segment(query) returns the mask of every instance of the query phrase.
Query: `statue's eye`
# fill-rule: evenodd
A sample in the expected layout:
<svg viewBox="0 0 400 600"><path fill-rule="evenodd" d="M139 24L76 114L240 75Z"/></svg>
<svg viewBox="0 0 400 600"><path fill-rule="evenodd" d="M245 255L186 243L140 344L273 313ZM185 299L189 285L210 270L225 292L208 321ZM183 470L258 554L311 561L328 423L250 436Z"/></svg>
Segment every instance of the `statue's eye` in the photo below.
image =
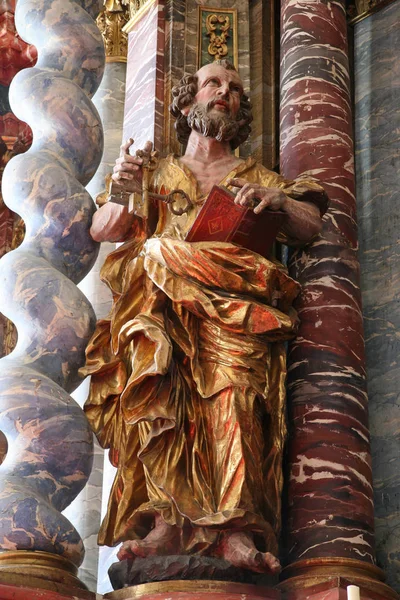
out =
<svg viewBox="0 0 400 600"><path fill-rule="evenodd" d="M220 83L219 79L215 78L212 78L207 81L207 84L210 84L219 86L220 84Z"/></svg>

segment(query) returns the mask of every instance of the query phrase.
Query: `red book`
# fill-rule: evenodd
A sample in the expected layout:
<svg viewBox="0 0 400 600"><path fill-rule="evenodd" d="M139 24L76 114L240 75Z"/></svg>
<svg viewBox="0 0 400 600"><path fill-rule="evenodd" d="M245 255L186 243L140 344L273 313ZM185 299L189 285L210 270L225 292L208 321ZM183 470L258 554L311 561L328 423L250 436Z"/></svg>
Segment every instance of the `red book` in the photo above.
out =
<svg viewBox="0 0 400 600"><path fill-rule="evenodd" d="M231 242L251 250L265 257L269 255L273 244L279 231L287 216L283 211L277 211L265 210L258 214L254 213L253 208L243 207L234 203L235 194L223 187L214 186L210 192L206 201L186 237L186 241L194 242L203 241L214 241Z"/></svg>

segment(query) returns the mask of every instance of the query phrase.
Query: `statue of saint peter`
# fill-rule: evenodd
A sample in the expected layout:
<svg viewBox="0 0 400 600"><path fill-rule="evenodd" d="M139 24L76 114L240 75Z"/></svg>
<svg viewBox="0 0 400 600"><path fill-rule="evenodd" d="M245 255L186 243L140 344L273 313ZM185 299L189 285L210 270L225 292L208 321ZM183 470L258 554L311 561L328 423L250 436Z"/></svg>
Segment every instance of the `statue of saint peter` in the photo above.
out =
<svg viewBox="0 0 400 600"><path fill-rule="evenodd" d="M251 109L238 72L225 60L202 67L194 76L186 76L173 91L173 113L179 140L187 145L183 157L170 156L161 160L151 179L151 191L167 195L173 189L183 189L193 202L189 211L178 217L161 201L152 204L146 220L109 201L94 214L91 234L96 241L125 242L106 259L101 276L113 291L113 306L109 317L100 321L88 348L84 374L93 376L85 411L102 446L110 449L110 458L117 471L106 514L99 535L99 543L112 546L122 542L119 559L163 555L192 554L221 557L236 567L269 574L281 569L277 558L282 480L281 460L285 434L285 341L295 336L298 320L292 305L300 287L272 256L267 259L246 248L227 242L186 242L185 237L215 183L236 191L235 203L245 206L256 199L254 212L282 210L288 217L277 238L283 243L301 245L313 239L321 231L321 216L328 206L325 191L311 180L288 181L249 158L243 161L231 152L250 135ZM132 139L122 146L112 177L123 192L131 192L141 184L143 159L151 152L151 144L146 144L142 158L128 154Z"/></svg>

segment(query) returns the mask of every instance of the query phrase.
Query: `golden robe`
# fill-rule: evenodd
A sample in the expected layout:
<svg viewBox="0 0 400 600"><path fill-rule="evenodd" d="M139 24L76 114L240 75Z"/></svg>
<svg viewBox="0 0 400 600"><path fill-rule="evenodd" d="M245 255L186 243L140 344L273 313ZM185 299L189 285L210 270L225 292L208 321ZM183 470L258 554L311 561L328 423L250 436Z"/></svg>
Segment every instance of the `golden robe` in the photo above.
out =
<svg viewBox="0 0 400 600"><path fill-rule="evenodd" d="M139 218L132 228L129 240L107 257L101 277L113 291L114 302L109 318L99 321L94 335L87 349L87 362L82 372L92 376L90 394L85 406L86 414L102 446L110 449L110 460L117 470L105 518L99 534L99 543L113 546L123 540L142 538L150 531L158 512L167 523L181 527L183 545L187 553L211 553L221 530L231 529L252 531L261 549L277 554L282 482L281 458L285 434L284 414L286 363L284 342L294 336L297 324L296 314L291 305L300 287L274 259L268 260L251 251L229 243L185 242L185 237L204 201L192 172L171 155L161 162L153 178L153 191L165 193L178 188L188 193L194 204L190 212L179 217L172 215L164 204L160 204L158 225L155 234L147 241ZM280 187L291 197L315 202L323 210L326 199L323 189L311 181L288 182L249 159L224 178L239 177L270 187ZM279 239L288 242L283 233Z"/></svg>

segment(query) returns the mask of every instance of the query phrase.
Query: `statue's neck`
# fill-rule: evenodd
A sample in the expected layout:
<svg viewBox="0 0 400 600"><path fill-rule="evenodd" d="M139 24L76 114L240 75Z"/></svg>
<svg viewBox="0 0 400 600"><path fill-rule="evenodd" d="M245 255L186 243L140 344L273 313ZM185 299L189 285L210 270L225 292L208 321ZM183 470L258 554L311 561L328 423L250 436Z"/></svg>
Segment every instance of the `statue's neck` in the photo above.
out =
<svg viewBox="0 0 400 600"><path fill-rule="evenodd" d="M226 177L236 166L242 162L239 158L232 154L229 143L221 142L211 138L206 138L193 131L190 136L187 149L184 156L179 160L189 168L196 179L202 195L208 194L212 187L221 183Z"/></svg>
<svg viewBox="0 0 400 600"><path fill-rule="evenodd" d="M194 131L192 131L190 135L185 153L183 158L188 162L195 162L202 163L205 165L225 160L229 161L232 157L232 154L229 142L220 142L213 138L204 136Z"/></svg>

